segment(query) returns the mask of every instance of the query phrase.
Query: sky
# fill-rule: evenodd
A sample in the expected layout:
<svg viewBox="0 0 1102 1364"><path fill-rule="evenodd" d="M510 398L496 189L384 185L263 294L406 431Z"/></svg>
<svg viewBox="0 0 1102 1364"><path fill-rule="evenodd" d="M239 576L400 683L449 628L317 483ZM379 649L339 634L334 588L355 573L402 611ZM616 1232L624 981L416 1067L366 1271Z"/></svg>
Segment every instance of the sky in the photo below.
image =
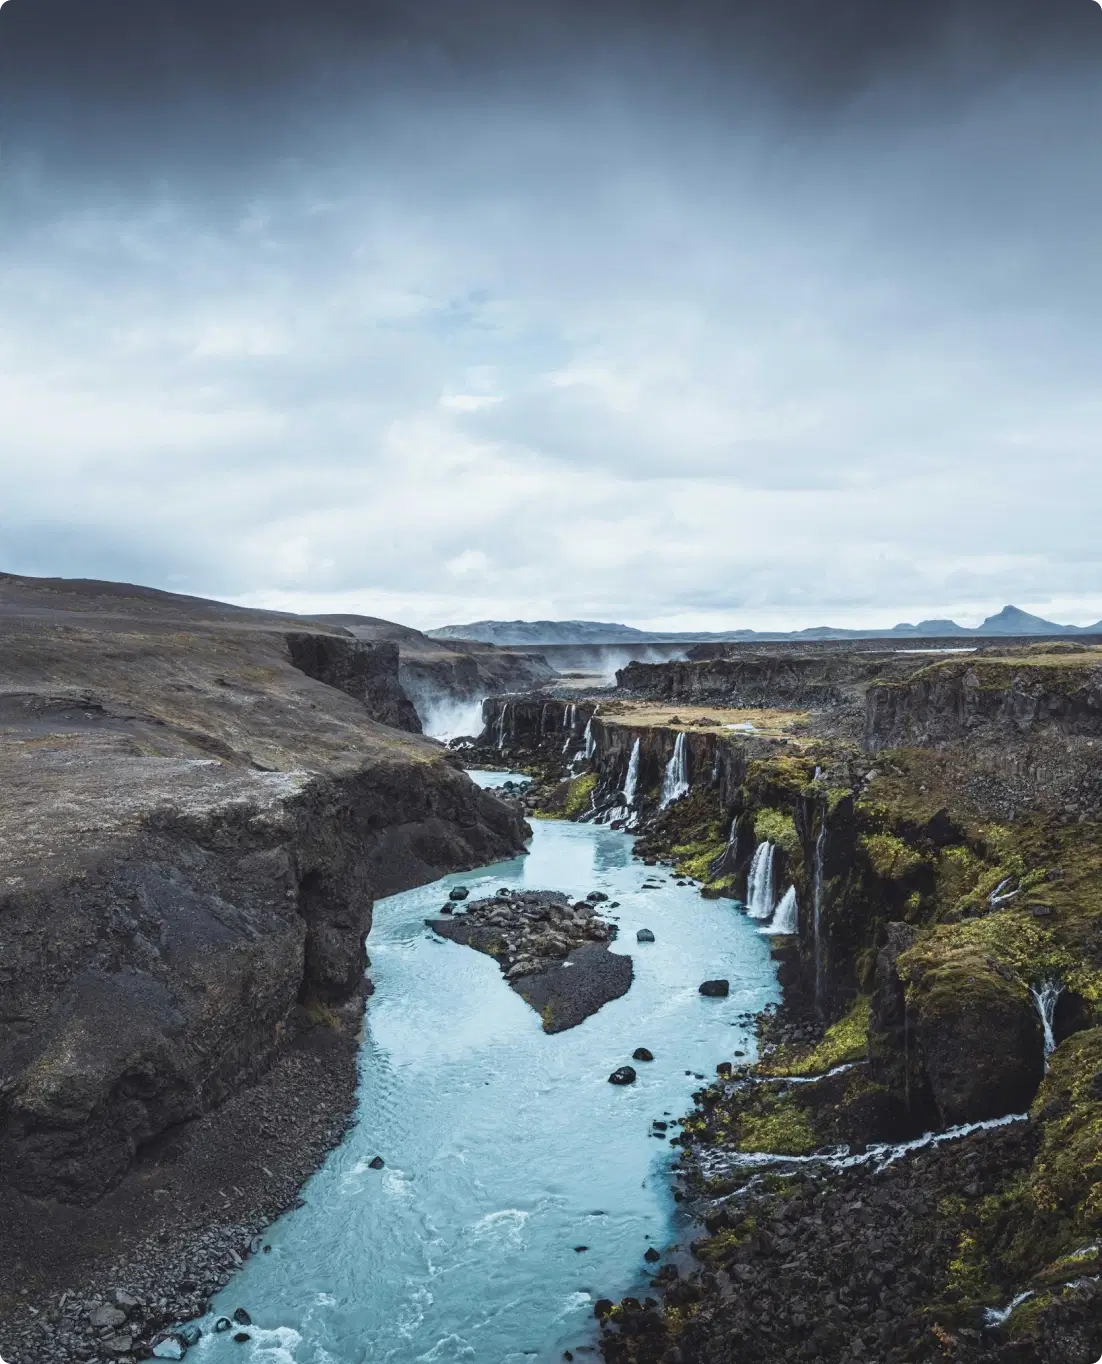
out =
<svg viewBox="0 0 1102 1364"><path fill-rule="evenodd" d="M375 614L422 627L487 618L588 618L675 629L878 626L948 615L970 625L1009 602L1078 625L1102 618L1102 7L1094 0L584 0L310 0L6 0L0 25L0 571L127 580L256 606Z"/></svg>

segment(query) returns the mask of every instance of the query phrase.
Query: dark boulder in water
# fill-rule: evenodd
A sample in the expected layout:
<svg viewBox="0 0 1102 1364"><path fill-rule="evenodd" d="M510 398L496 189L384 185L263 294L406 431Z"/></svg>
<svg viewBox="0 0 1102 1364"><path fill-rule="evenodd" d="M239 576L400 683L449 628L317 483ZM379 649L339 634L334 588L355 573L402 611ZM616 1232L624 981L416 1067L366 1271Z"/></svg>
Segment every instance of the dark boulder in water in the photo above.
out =
<svg viewBox="0 0 1102 1364"><path fill-rule="evenodd" d="M656 940L653 931L647 928L642 928L637 931L637 941L641 943L652 943Z"/></svg>
<svg viewBox="0 0 1102 1364"><path fill-rule="evenodd" d="M653 1054L645 1047L638 1047L633 1054L633 1059L637 1061L646 1062L652 1062L654 1058Z"/></svg>
<svg viewBox="0 0 1102 1364"><path fill-rule="evenodd" d="M635 1082L637 1077L636 1072L632 1066L623 1066L612 1072L609 1077L609 1083L622 1086L629 1085Z"/></svg>
<svg viewBox="0 0 1102 1364"><path fill-rule="evenodd" d="M647 1249L644 1255L644 1259L650 1263L654 1263L660 1260L661 1256L659 1251L653 1247Z"/></svg>
<svg viewBox="0 0 1102 1364"><path fill-rule="evenodd" d="M602 903L608 901L608 895L602 892L596 890L590 892L586 897L587 901L592 904Z"/></svg>
<svg viewBox="0 0 1102 1364"><path fill-rule="evenodd" d="M369 1169L378 1170L383 1168L385 1163L382 1157L377 1155L369 1163Z"/></svg>
<svg viewBox="0 0 1102 1364"><path fill-rule="evenodd" d="M703 982L699 988L699 993L704 996L711 997L726 997L729 993L729 981L725 979L717 979Z"/></svg>
<svg viewBox="0 0 1102 1364"><path fill-rule="evenodd" d="M239 1307L233 1313L233 1317L234 1321L241 1325L246 1326L251 1324L252 1320L250 1315L245 1308Z"/></svg>
<svg viewBox="0 0 1102 1364"><path fill-rule="evenodd" d="M460 885L452 888L449 894L449 898L454 901L465 900L469 894L467 887Z"/></svg>

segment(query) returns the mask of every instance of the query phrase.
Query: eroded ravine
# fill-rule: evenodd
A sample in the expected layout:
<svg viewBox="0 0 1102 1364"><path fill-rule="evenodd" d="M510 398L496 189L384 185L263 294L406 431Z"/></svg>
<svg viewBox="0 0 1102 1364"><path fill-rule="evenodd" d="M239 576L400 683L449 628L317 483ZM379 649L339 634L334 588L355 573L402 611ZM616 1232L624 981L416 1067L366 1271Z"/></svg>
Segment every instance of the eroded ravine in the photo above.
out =
<svg viewBox="0 0 1102 1364"><path fill-rule="evenodd" d="M729 902L704 900L665 871L632 861L629 837L591 824L536 822L529 856L379 901L369 945L376 991L366 1013L359 1121L304 1191L304 1205L269 1230L266 1246L218 1297L189 1358L294 1364L476 1360L483 1364L553 1360L594 1343L593 1298L637 1285L648 1245L664 1246L675 1234L668 1142L651 1136L652 1119L678 1117L718 1060L753 1046L743 1016L777 997L767 940ZM432 936L423 921L459 882L477 893L502 886L604 892L620 904L618 950L633 954L636 978L628 994L569 1032L546 1035L536 1014L505 984L493 959ZM606 1077L641 1045L656 1054L630 1089L611 1086ZM240 1306L247 1308L254 1324L213 1335L214 1320ZM732 982L728 999L702 999L697 986L715 975ZM652 928L656 942L636 944L639 927ZM251 1340L236 1344L232 1336L243 1328Z"/></svg>

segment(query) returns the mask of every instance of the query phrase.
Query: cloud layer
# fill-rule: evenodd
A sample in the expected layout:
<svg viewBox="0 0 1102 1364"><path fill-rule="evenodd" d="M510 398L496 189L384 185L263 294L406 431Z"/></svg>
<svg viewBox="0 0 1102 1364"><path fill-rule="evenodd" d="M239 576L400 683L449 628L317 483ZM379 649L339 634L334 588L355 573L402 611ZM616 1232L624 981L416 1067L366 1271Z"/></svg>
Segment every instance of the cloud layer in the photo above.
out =
<svg viewBox="0 0 1102 1364"><path fill-rule="evenodd" d="M949 614L974 620L1008 600L1082 623L1102 616L1099 293L1102 16L1094 3L856 8L854 22L813 28L823 6L735 7L683 10L674 29L634 8L494 10L458 29L449 8L378 10L243 8L228 29L204 10L172 23L168 6L95 5L101 28L50 0L11 0L0 15L3 216L0 220L0 558L8 571L126 578L255 604L368 612L424 625L494 616L589 617L688 628L868 623Z"/></svg>

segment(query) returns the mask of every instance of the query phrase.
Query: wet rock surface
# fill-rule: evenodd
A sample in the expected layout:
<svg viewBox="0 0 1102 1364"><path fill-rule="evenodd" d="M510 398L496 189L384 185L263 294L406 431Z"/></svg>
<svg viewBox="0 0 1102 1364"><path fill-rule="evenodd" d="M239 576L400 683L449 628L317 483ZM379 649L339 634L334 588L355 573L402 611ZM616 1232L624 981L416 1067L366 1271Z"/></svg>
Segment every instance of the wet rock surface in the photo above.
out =
<svg viewBox="0 0 1102 1364"><path fill-rule="evenodd" d="M587 900L571 901L563 893L533 891L506 894L467 903L465 911L444 919L426 919L428 926L441 936L496 958L510 986L540 1014L545 1032L554 1033L574 1027L610 1001L627 993L634 975L631 958L608 950L617 933L616 927L600 918L594 905Z"/></svg>

